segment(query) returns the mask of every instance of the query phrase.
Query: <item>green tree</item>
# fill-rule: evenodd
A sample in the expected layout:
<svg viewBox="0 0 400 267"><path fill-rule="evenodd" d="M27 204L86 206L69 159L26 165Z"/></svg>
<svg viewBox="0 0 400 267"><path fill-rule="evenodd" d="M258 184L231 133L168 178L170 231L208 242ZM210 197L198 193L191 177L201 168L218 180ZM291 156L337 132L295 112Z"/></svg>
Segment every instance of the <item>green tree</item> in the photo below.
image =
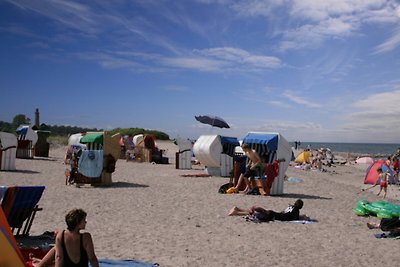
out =
<svg viewBox="0 0 400 267"><path fill-rule="evenodd" d="M30 123L30 118L29 118L22 114L17 114L19 115L16 115L13 119L12 125L16 128L15 129L22 124L26 124L29 125Z"/></svg>

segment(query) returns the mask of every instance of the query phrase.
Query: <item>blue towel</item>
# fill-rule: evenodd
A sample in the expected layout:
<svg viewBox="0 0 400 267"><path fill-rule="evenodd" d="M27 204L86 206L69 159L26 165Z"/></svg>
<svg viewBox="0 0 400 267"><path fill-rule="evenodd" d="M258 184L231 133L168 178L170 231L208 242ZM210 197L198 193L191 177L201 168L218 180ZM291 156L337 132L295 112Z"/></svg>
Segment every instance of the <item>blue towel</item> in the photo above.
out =
<svg viewBox="0 0 400 267"><path fill-rule="evenodd" d="M102 267L149 267L160 266L156 263L154 264L152 263L148 263L135 260L117 260L103 259L99 259L99 266Z"/></svg>
<svg viewBox="0 0 400 267"><path fill-rule="evenodd" d="M95 178L100 177L103 169L103 150L83 150L78 163L78 172L87 177L91 177Z"/></svg>

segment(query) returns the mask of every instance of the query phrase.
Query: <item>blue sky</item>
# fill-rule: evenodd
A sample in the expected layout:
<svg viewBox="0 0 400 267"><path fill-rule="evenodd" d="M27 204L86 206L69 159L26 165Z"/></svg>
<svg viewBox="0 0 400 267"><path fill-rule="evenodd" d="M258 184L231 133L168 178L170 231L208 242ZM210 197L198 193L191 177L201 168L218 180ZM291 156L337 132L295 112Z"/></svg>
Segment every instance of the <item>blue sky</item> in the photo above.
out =
<svg viewBox="0 0 400 267"><path fill-rule="evenodd" d="M0 120L11 122L15 114L26 114L33 122L35 109L39 107L42 123L53 125L68 125L106 129L136 127L159 130L167 133L172 137L196 138L204 134L218 134L243 138L249 131L280 132L288 141L343 142L400 142L400 2L387 0L277 0L273 1L241 0L144 0L140 1L118 0L64 1L58 0L0 0ZM231 129L212 128L195 120L194 115L215 114L230 123Z"/></svg>

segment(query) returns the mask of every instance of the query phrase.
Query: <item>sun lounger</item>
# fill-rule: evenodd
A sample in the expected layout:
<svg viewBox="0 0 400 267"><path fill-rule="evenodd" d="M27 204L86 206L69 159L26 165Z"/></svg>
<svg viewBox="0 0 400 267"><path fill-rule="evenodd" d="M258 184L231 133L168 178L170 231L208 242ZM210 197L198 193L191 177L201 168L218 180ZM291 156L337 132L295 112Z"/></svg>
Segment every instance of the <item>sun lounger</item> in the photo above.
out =
<svg viewBox="0 0 400 267"><path fill-rule="evenodd" d="M4 195L1 205L3 209L6 216L8 222L14 235L28 235L34 219L36 212L42 210L42 209L38 207L38 203L42 195L45 188L44 186L11 186L13 187L8 187Z"/></svg>

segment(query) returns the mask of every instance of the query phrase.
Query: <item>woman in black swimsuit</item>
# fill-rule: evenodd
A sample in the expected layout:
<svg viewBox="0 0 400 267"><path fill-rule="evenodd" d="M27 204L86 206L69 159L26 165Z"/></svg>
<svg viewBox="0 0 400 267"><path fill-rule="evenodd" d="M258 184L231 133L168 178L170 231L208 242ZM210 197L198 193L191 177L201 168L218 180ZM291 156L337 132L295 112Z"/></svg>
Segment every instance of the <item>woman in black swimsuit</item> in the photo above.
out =
<svg viewBox="0 0 400 267"><path fill-rule="evenodd" d="M67 225L67 229L57 233L56 240L56 246L53 248L41 259L32 258L33 267L46 267L50 266L63 267L88 267L88 263L89 261L92 267L99 267L98 261L94 251L93 241L90 233L80 233L80 230L85 229L87 213L81 209L72 209L65 217Z"/></svg>
<svg viewBox="0 0 400 267"><path fill-rule="evenodd" d="M55 257L55 267L88 267L88 262L90 262L92 267L98 267L98 261L94 251L93 241L90 233L80 233L80 230L85 229L86 223L86 212L81 209L73 209L67 214L65 218L67 225L67 230L64 230L58 233L56 238Z"/></svg>

